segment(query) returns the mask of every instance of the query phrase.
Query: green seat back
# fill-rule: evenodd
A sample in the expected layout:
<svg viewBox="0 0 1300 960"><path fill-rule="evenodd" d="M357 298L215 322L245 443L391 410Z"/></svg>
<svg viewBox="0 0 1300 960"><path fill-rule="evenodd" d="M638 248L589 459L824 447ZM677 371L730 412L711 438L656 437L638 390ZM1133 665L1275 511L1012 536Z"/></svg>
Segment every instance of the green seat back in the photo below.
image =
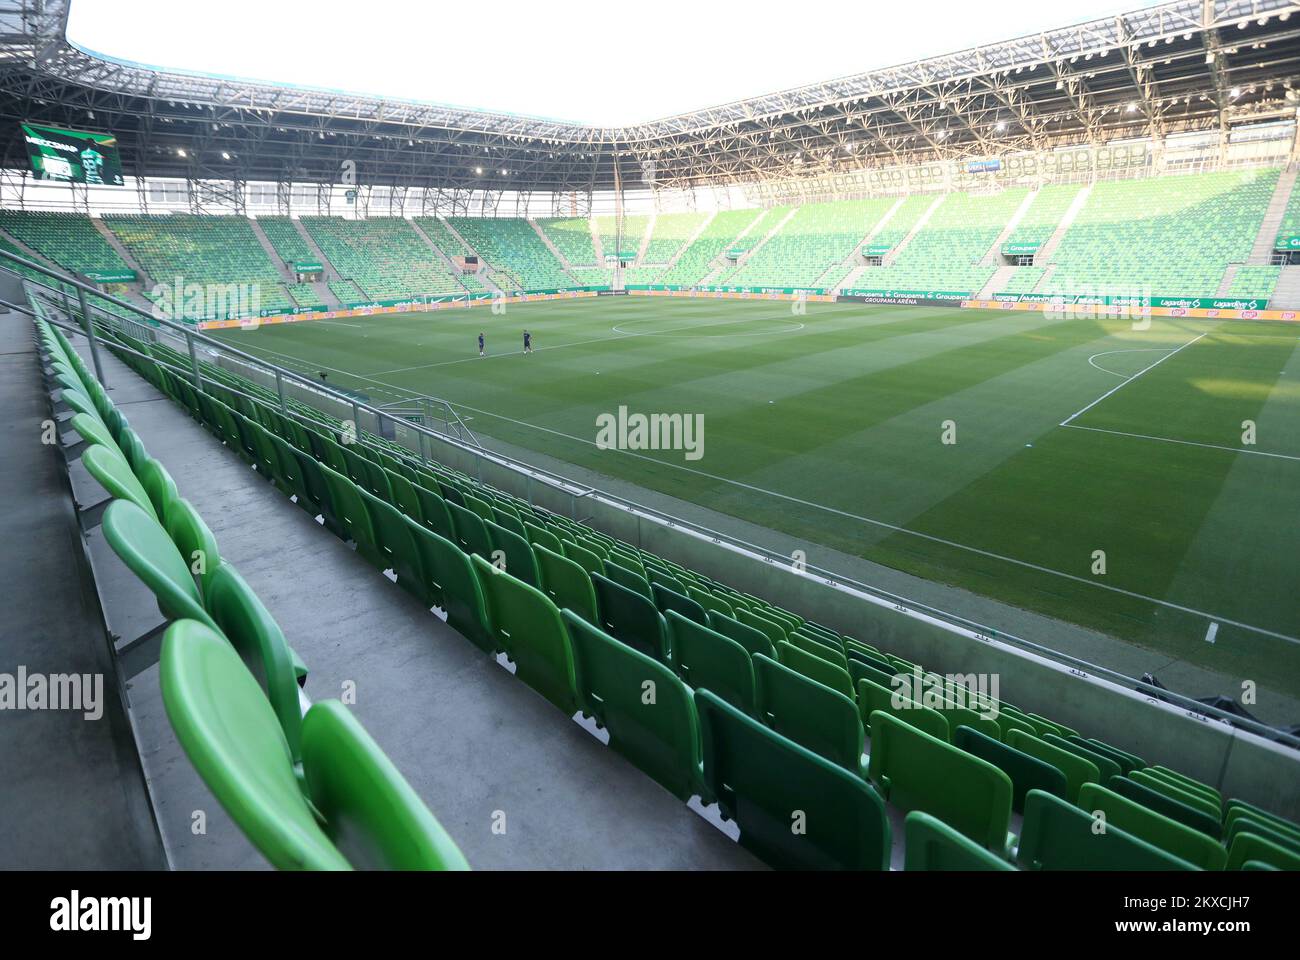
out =
<svg viewBox="0 0 1300 960"><path fill-rule="evenodd" d="M905 871L1012 871L1016 868L999 856L994 854L935 817L920 810L915 810L907 814L904 827L905 845Z"/></svg>
<svg viewBox="0 0 1300 960"><path fill-rule="evenodd" d="M516 665L516 675L564 712L566 716L572 716L579 708L576 692L572 649L559 610L543 593L491 564L480 556L471 557L483 588L489 624L498 648L504 651Z"/></svg>
<svg viewBox="0 0 1300 960"><path fill-rule="evenodd" d="M1044 742L1051 744L1076 755L1091 762L1097 767L1099 776L1098 782L1108 783L1112 777L1120 776L1122 771L1118 763L1110 757L1088 747L1083 747L1055 734L1047 733L1043 737Z"/></svg>
<svg viewBox="0 0 1300 960"><path fill-rule="evenodd" d="M690 593L690 597L697 600L706 611L708 626L734 640L746 649L752 655L761 654L776 658L776 651L767 636L760 631L744 624L732 617L709 607L700 601L697 593Z"/></svg>
<svg viewBox="0 0 1300 960"><path fill-rule="evenodd" d="M707 613L700 605L684 594L669 588L655 581L651 586L652 595L655 605L659 611L665 615L671 610L699 624L707 626Z"/></svg>
<svg viewBox="0 0 1300 960"><path fill-rule="evenodd" d="M1068 801L1042 790L1034 789L1027 794L1016 862L1025 870L1111 871L1145 871L1196 870L1192 864L1112 824L1100 830L1091 814Z"/></svg>
<svg viewBox="0 0 1300 960"><path fill-rule="evenodd" d="M855 702L832 688L815 681L775 660L759 654L752 658L755 681L757 716L772 729L855 774L860 774L864 740L862 723Z"/></svg>
<svg viewBox="0 0 1300 960"><path fill-rule="evenodd" d="M999 855L1005 850L1012 803L1012 785L1008 776L997 767L909 724L890 713L878 711L870 716L871 742L868 774L889 801L906 810L919 809L932 814Z"/></svg>
<svg viewBox="0 0 1300 960"><path fill-rule="evenodd" d="M374 529L359 488L346 476L326 466L321 467L329 491L330 509L347 539L357 544L357 552L380 570L388 569L389 564L387 556L380 550Z"/></svg>
<svg viewBox="0 0 1300 960"><path fill-rule="evenodd" d="M134 504L152 518L157 519L157 513L147 493L118 449L94 443L84 451L81 461L91 475L113 498Z"/></svg>
<svg viewBox="0 0 1300 960"><path fill-rule="evenodd" d="M735 618L744 624L758 630L763 633L774 647L783 642L788 642L786 630L772 619L737 606L736 609Z"/></svg>
<svg viewBox="0 0 1300 960"><path fill-rule="evenodd" d="M1136 769L1141 769L1145 764L1141 759L1094 739L1084 739L1075 734L1065 738L1073 743L1087 748L1109 757L1119 765L1122 774L1127 776Z"/></svg>
<svg viewBox="0 0 1300 960"><path fill-rule="evenodd" d="M491 561L493 548L482 517L472 510L448 500L446 502L456 535L455 540L462 550L468 554L475 554Z"/></svg>
<svg viewBox="0 0 1300 960"><path fill-rule="evenodd" d="M1012 810L1023 815L1026 796L1030 790L1039 789L1064 799L1068 796L1066 776L1056 767L1010 746L971 727L960 725L952 730L953 745L996 766L1008 775L1013 785Z"/></svg>
<svg viewBox="0 0 1300 960"><path fill-rule="evenodd" d="M167 519L167 533L193 576L197 577L206 603L210 581L221 563L215 536L187 499L177 499L173 504Z"/></svg>
<svg viewBox="0 0 1300 960"><path fill-rule="evenodd" d="M836 646L832 646L821 640L809 637L797 630L788 634L788 641L791 645L799 648L822 659L835 664L848 671L848 660L842 648Z"/></svg>
<svg viewBox="0 0 1300 960"><path fill-rule="evenodd" d="M1118 774L1108 778L1105 784L1108 788L1141 805L1216 839L1222 836L1222 826L1218 818L1125 776Z"/></svg>
<svg viewBox="0 0 1300 960"><path fill-rule="evenodd" d="M272 865L280 869L345 870L351 866L326 835L301 791L287 742L271 706L235 651L218 632L194 621L180 620L167 629L162 650L160 679L165 709L177 738L198 773L239 828Z"/></svg>
<svg viewBox="0 0 1300 960"><path fill-rule="evenodd" d="M648 597L598 574L592 574L591 579L597 600L598 626L612 636L666 665L670 663L667 630L662 616Z"/></svg>
<svg viewBox="0 0 1300 960"><path fill-rule="evenodd" d="M524 537L503 526L492 521L485 521L484 525L495 552L499 551L503 560L505 570L531 586L540 587L542 582L532 547Z"/></svg>
<svg viewBox="0 0 1300 960"><path fill-rule="evenodd" d="M420 520L425 526L445 539L456 541L455 529L447 503L441 495L423 486L416 485L415 492L420 504Z"/></svg>
<svg viewBox="0 0 1300 960"><path fill-rule="evenodd" d="M538 567L543 591L559 609L572 611L589 622L596 623L598 619L596 596L588 573L576 562L536 541L533 545L533 551Z"/></svg>
<svg viewBox="0 0 1300 960"><path fill-rule="evenodd" d="M1248 830L1238 833L1234 838L1226 860L1225 868L1231 870L1241 870L1247 862L1257 862L1288 871L1300 871L1300 852L1269 839L1257 833Z"/></svg>
<svg viewBox="0 0 1300 960"><path fill-rule="evenodd" d="M279 626L249 586L230 564L220 564L212 574L206 598L209 613L224 636L232 645L264 692L278 720L295 762L300 757L302 715L293 660L288 644Z"/></svg>
<svg viewBox="0 0 1300 960"><path fill-rule="evenodd" d="M142 463L135 468L136 475L154 507L156 516L165 523L173 504L179 497L176 484L164 467L156 460L146 457Z"/></svg>
<svg viewBox="0 0 1300 960"><path fill-rule="evenodd" d="M605 564L604 576L608 579L627 589L639 594L648 600L652 600L652 595L650 585L644 575L629 568L612 556Z"/></svg>
<svg viewBox="0 0 1300 960"><path fill-rule="evenodd" d="M164 639L160 676L165 710L183 748L199 774L240 829L273 866L282 869L345 870L355 865L408 869L467 869L463 857L413 791L347 710L335 700L313 704L301 724L305 796L294 773L290 751L275 716L252 675L220 634L191 620L171 625ZM348 861L339 846L358 849L356 861Z"/></svg>
<svg viewBox="0 0 1300 960"><path fill-rule="evenodd" d="M358 491L369 517L376 538L377 546L383 556L386 567L392 569L396 576L398 584L427 605L432 603L434 598L428 591L428 580L423 569L421 559L408 525L406 516L390 503L381 499L362 489Z"/></svg>
<svg viewBox="0 0 1300 960"><path fill-rule="evenodd" d="M1077 803L1084 811L1104 813L1108 827L1117 827L1143 839L1202 869L1215 870L1223 869L1226 859L1225 849L1213 838L1152 810L1097 783L1089 782L1080 787Z"/></svg>
<svg viewBox="0 0 1300 960"><path fill-rule="evenodd" d="M864 676L857 681L857 701L866 733L871 735L874 712L888 713L936 738L946 742L950 740L951 734L946 717L938 711L923 706L912 699L906 687L886 687Z"/></svg>
<svg viewBox="0 0 1300 960"><path fill-rule="evenodd" d="M738 823L741 844L774 868L882 870L889 866L890 830L882 799L864 780L770 729L707 690L697 689L694 694L701 730L704 786L726 815Z"/></svg>
<svg viewBox="0 0 1300 960"><path fill-rule="evenodd" d="M69 422L71 426L88 445L98 444L119 453L123 453L120 449L116 440L97 413L89 412L77 412Z"/></svg>
<svg viewBox="0 0 1300 960"><path fill-rule="evenodd" d="M1008 745L1057 767L1065 775L1067 782L1067 799L1073 802L1077 802L1080 789L1087 782L1098 782L1100 775L1096 765L1088 760L1018 729L1013 729L1006 736L1005 741Z"/></svg>
<svg viewBox="0 0 1300 960"><path fill-rule="evenodd" d="M687 684L696 689L706 689L750 715L757 715L754 672L748 652L733 640L670 609L665 615L674 665L678 673Z"/></svg>
<svg viewBox="0 0 1300 960"><path fill-rule="evenodd" d="M680 799L687 800L699 790L699 731L691 692L668 667L617 640L567 609L562 613L572 644L576 685L580 707L608 730L610 746Z"/></svg>
<svg viewBox="0 0 1300 960"><path fill-rule="evenodd" d="M707 611L711 613L717 613L734 620L734 611L731 605L724 600L715 596L709 591L696 586L687 585L687 595L698 603ZM710 625L716 630L720 629L710 621ZM724 630L718 630L730 636L732 635ZM738 640L749 649L750 645ZM732 639L739 639L733 636Z"/></svg>
<svg viewBox="0 0 1300 960"><path fill-rule="evenodd" d="M485 599L478 575L468 556L451 541L407 516L406 522L421 559L421 567L427 580L427 594L433 604L442 608L447 613L447 623L486 653L494 653L496 645L489 628Z"/></svg>
<svg viewBox="0 0 1300 960"><path fill-rule="evenodd" d="M577 543L566 540L563 543L563 551L565 556L577 563L589 574L604 574L605 566L603 558L598 554Z"/></svg>
<svg viewBox="0 0 1300 960"><path fill-rule="evenodd" d="M527 539L534 547L541 546L557 554L563 554L563 548L560 537L548 530L531 522L524 521L523 525Z"/></svg>
<svg viewBox="0 0 1300 960"><path fill-rule="evenodd" d="M847 670L782 640L776 646L776 657L788 667L842 694L851 701L855 700L855 693L852 679Z"/></svg>
<svg viewBox="0 0 1300 960"><path fill-rule="evenodd" d="M353 715L338 699L314 703L303 719L303 764L308 793L314 807L323 816L326 833L339 849L346 852L353 866L409 871L466 871L470 866L456 845L406 780Z"/></svg>
<svg viewBox="0 0 1300 960"><path fill-rule="evenodd" d="M190 619L214 626L201 601L198 589L187 565L167 534L154 518L130 500L115 500L105 511L103 522L104 535L111 548L133 573L154 593L160 612L168 620Z"/></svg>
<svg viewBox="0 0 1300 960"><path fill-rule="evenodd" d="M1199 791L1222 805L1222 796L1219 791L1207 784L1196 780L1170 768L1159 765L1155 765L1147 768L1151 772L1163 776L1176 783L1180 783L1186 788L1195 792Z"/></svg>

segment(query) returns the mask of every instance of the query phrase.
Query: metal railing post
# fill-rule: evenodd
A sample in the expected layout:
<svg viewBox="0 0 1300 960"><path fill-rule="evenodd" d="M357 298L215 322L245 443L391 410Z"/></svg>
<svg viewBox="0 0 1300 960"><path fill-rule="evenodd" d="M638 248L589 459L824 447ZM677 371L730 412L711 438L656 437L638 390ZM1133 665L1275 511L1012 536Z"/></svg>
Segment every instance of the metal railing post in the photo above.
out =
<svg viewBox="0 0 1300 960"><path fill-rule="evenodd" d="M281 412L287 414L287 406L284 391L284 387L282 374L279 368L275 368L275 376L276 386Z"/></svg>
<svg viewBox="0 0 1300 960"><path fill-rule="evenodd" d="M97 338L93 326L85 290L78 287L78 292L84 330L89 342L93 365L96 377L104 387L108 385L102 369L98 348Z"/></svg>
<svg viewBox="0 0 1300 960"><path fill-rule="evenodd" d="M196 389L202 390L202 379L192 332L186 330L185 338L191 365L193 380Z"/></svg>

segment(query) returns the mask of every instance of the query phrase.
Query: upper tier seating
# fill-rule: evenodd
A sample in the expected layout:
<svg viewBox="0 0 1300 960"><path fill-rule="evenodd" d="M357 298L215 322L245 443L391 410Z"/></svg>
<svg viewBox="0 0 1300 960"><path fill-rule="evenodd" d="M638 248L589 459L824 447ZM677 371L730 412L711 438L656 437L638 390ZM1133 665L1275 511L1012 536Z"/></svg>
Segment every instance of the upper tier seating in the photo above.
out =
<svg viewBox="0 0 1300 960"><path fill-rule="evenodd" d="M233 284L252 284L262 310L291 310L294 304L283 284L278 269L271 263L246 218L231 216L203 216L174 214L167 216L107 215L103 219L156 285L172 287L178 279L183 283L222 286ZM185 315L186 320L207 319L215 316L210 307L197 316L187 307Z"/></svg>
<svg viewBox="0 0 1300 960"><path fill-rule="evenodd" d="M18 240L70 272L83 275L89 271L124 271L130 269L110 243L102 236L87 216L67 213L25 212L4 210L0 212L0 227Z"/></svg>
<svg viewBox="0 0 1300 960"><path fill-rule="evenodd" d="M260 217L257 222L267 237L276 253L287 266L295 262L311 262L317 259L307 242L300 234L290 218L286 217Z"/></svg>

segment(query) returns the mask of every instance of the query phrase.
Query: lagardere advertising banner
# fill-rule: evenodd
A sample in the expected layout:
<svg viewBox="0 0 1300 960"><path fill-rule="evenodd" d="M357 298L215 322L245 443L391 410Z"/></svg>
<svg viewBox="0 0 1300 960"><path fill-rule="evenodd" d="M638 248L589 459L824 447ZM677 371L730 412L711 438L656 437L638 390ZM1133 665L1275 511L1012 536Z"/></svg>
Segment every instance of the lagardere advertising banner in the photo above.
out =
<svg viewBox="0 0 1300 960"><path fill-rule="evenodd" d="M22 128L31 167L37 179L86 184L123 185L123 180L116 137L112 135L22 123Z"/></svg>
<svg viewBox="0 0 1300 960"><path fill-rule="evenodd" d="M1068 295L1021 293L998 293L993 296L994 301L1000 303L1028 303L1045 304L1141 307L1145 306L1154 307L1200 310L1204 309L1250 311L1265 310L1268 304L1267 299L1203 297Z"/></svg>

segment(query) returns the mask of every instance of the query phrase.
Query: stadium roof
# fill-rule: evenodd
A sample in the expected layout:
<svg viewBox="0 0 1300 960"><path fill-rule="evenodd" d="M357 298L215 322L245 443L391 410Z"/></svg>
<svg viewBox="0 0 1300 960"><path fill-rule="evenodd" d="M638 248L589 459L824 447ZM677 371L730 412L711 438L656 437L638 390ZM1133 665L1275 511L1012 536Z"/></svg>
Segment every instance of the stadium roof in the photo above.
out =
<svg viewBox="0 0 1300 960"><path fill-rule="evenodd" d="M1200 130L1228 132L1237 125L1296 117L1300 63L1300 4L1294 0L1184 0L879 70L831 80L627 127L598 127L421 102L150 69L80 49L66 40L67 0L0 0L0 146L7 169L27 164L16 122L22 119L116 133L127 175L211 181L336 182L345 160L355 162L358 182L450 191L485 190L588 192L623 187L704 185L817 175L904 162L986 155Z"/></svg>

